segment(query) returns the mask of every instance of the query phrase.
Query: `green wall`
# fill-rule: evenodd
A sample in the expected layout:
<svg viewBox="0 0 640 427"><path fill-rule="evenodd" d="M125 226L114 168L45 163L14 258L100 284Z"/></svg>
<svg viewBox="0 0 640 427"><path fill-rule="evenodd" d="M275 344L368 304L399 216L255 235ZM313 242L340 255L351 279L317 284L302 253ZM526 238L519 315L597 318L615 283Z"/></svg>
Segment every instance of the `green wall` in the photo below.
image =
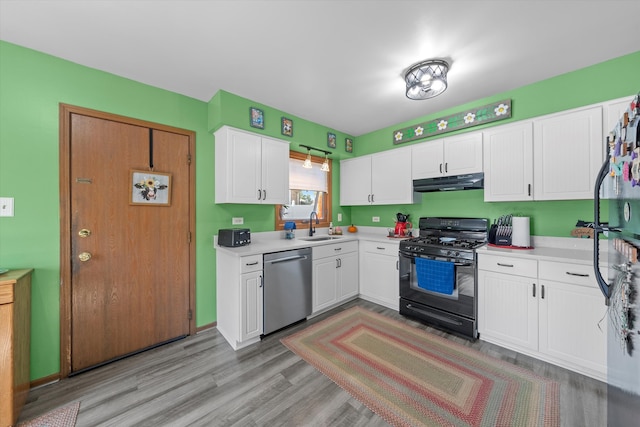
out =
<svg viewBox="0 0 640 427"><path fill-rule="evenodd" d="M512 118L466 130L468 132L596 103L632 95L640 91L640 51L616 59L466 104L385 128L357 137L354 146L354 153L359 156L395 148L392 141L392 131L508 98L512 99ZM510 213L531 216L532 235L569 237L578 219L593 221L593 203L588 201L522 202L498 202L484 203L482 190L427 193L421 195L421 201L415 205L393 206L360 206L351 208L351 220L359 225L384 226L393 227L396 212L409 213L414 221L421 216L468 216L494 219L501 215ZM428 138L399 145L406 146L435 138ZM372 216L380 216L381 223L372 223ZM447 136L463 132L451 132ZM604 210L601 218L606 218Z"/></svg>
<svg viewBox="0 0 640 427"><path fill-rule="evenodd" d="M32 317L31 378L36 380L59 372L59 232L59 228L58 103L65 103L196 131L196 325L201 326L215 322L215 251L212 246L212 237L219 228L231 227L231 217L245 217L245 225L255 231L271 231L274 227L275 210L272 206L250 205L215 205L214 200L214 144L212 132L224 124L291 141L293 150L300 151L299 143L326 149L326 132L336 132L339 144L330 157L334 160L332 174L334 192L333 213L343 212L343 224L392 226L395 212L410 213L412 219L425 215L482 216L493 218L507 212L532 215L533 235L565 236L576 220L593 218L589 201L554 202L482 203L482 191L423 194L421 203L407 206L339 207L339 159L353 156L343 151L345 134L221 90L207 103L89 68L5 42L0 41L0 197L15 197L15 218L0 218L0 266L10 268L34 267L32 290ZM622 58L472 103L354 138L354 155L362 155L393 148L390 136L393 130L502 98L513 98L514 121L631 94L639 89L636 75L640 62L640 52ZM252 105L265 111L265 130L257 130L249 126L249 109ZM292 139L280 135L280 119L283 115L294 121L294 133ZM382 223L371 224L372 215L381 216Z"/></svg>

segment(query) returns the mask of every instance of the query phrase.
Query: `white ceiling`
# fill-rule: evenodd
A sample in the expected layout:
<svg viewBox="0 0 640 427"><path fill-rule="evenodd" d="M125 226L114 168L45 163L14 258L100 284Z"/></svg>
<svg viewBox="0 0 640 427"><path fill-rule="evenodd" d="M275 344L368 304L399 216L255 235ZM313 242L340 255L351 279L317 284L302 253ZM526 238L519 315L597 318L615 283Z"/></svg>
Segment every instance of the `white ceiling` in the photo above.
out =
<svg viewBox="0 0 640 427"><path fill-rule="evenodd" d="M221 89L354 136L406 121L637 51L639 47L637 35L632 32L640 15L640 0L510 0L494 1L472 0L409 1L319 0L199 0L136 0L0 0L0 39L208 102ZM422 101L411 101L404 96L403 70L412 64L433 57L450 61L449 88L440 97Z"/></svg>

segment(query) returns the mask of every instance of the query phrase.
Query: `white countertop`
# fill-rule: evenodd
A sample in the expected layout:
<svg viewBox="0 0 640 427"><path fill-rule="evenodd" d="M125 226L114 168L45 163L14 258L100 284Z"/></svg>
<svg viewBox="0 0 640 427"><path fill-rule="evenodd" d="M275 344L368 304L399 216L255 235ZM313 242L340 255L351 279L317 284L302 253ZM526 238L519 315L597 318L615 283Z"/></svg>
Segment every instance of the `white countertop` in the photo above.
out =
<svg viewBox="0 0 640 427"><path fill-rule="evenodd" d="M503 248L492 246L486 246L477 250L478 254L502 255L506 256L560 262L573 262L571 263L590 265L593 261L593 239L564 238L539 236L531 236L533 249L519 249ZM607 255L607 245L603 243L599 246L601 254L600 259L601 263L606 263Z"/></svg>
<svg viewBox="0 0 640 427"><path fill-rule="evenodd" d="M330 240L312 241L304 240L309 238L307 229L302 229L296 230L296 238L292 239L285 239L283 231L265 232L251 233L251 244L239 247L224 247L217 245L217 234L214 238L214 248L238 256L248 256L288 250L343 242L364 240L389 243L394 241L398 244L401 239L387 237L387 227L358 227L358 231L355 233L344 232L344 235L334 235L335 239ZM317 228L313 238L328 236L328 228ZM342 227L345 232L347 227Z"/></svg>

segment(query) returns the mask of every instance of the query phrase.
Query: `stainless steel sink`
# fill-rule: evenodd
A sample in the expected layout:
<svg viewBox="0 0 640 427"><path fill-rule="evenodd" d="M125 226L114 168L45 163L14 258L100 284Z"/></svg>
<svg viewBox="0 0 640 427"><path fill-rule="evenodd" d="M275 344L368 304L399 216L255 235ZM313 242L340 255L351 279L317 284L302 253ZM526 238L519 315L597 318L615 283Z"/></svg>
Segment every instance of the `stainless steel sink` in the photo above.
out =
<svg viewBox="0 0 640 427"><path fill-rule="evenodd" d="M310 241L323 241L340 239L343 237L341 236L318 236L316 237L310 237L302 238L299 240Z"/></svg>

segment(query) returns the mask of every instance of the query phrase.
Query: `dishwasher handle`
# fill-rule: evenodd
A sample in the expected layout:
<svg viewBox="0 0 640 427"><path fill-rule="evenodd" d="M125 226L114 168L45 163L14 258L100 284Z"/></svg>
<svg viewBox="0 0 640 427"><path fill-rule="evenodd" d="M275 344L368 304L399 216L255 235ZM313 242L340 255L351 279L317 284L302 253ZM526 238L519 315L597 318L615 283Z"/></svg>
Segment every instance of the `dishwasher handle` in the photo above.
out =
<svg viewBox="0 0 640 427"><path fill-rule="evenodd" d="M301 260L305 260L309 258L307 255L295 255L297 256L293 256L276 259L263 262L266 264L273 264L285 262Z"/></svg>

